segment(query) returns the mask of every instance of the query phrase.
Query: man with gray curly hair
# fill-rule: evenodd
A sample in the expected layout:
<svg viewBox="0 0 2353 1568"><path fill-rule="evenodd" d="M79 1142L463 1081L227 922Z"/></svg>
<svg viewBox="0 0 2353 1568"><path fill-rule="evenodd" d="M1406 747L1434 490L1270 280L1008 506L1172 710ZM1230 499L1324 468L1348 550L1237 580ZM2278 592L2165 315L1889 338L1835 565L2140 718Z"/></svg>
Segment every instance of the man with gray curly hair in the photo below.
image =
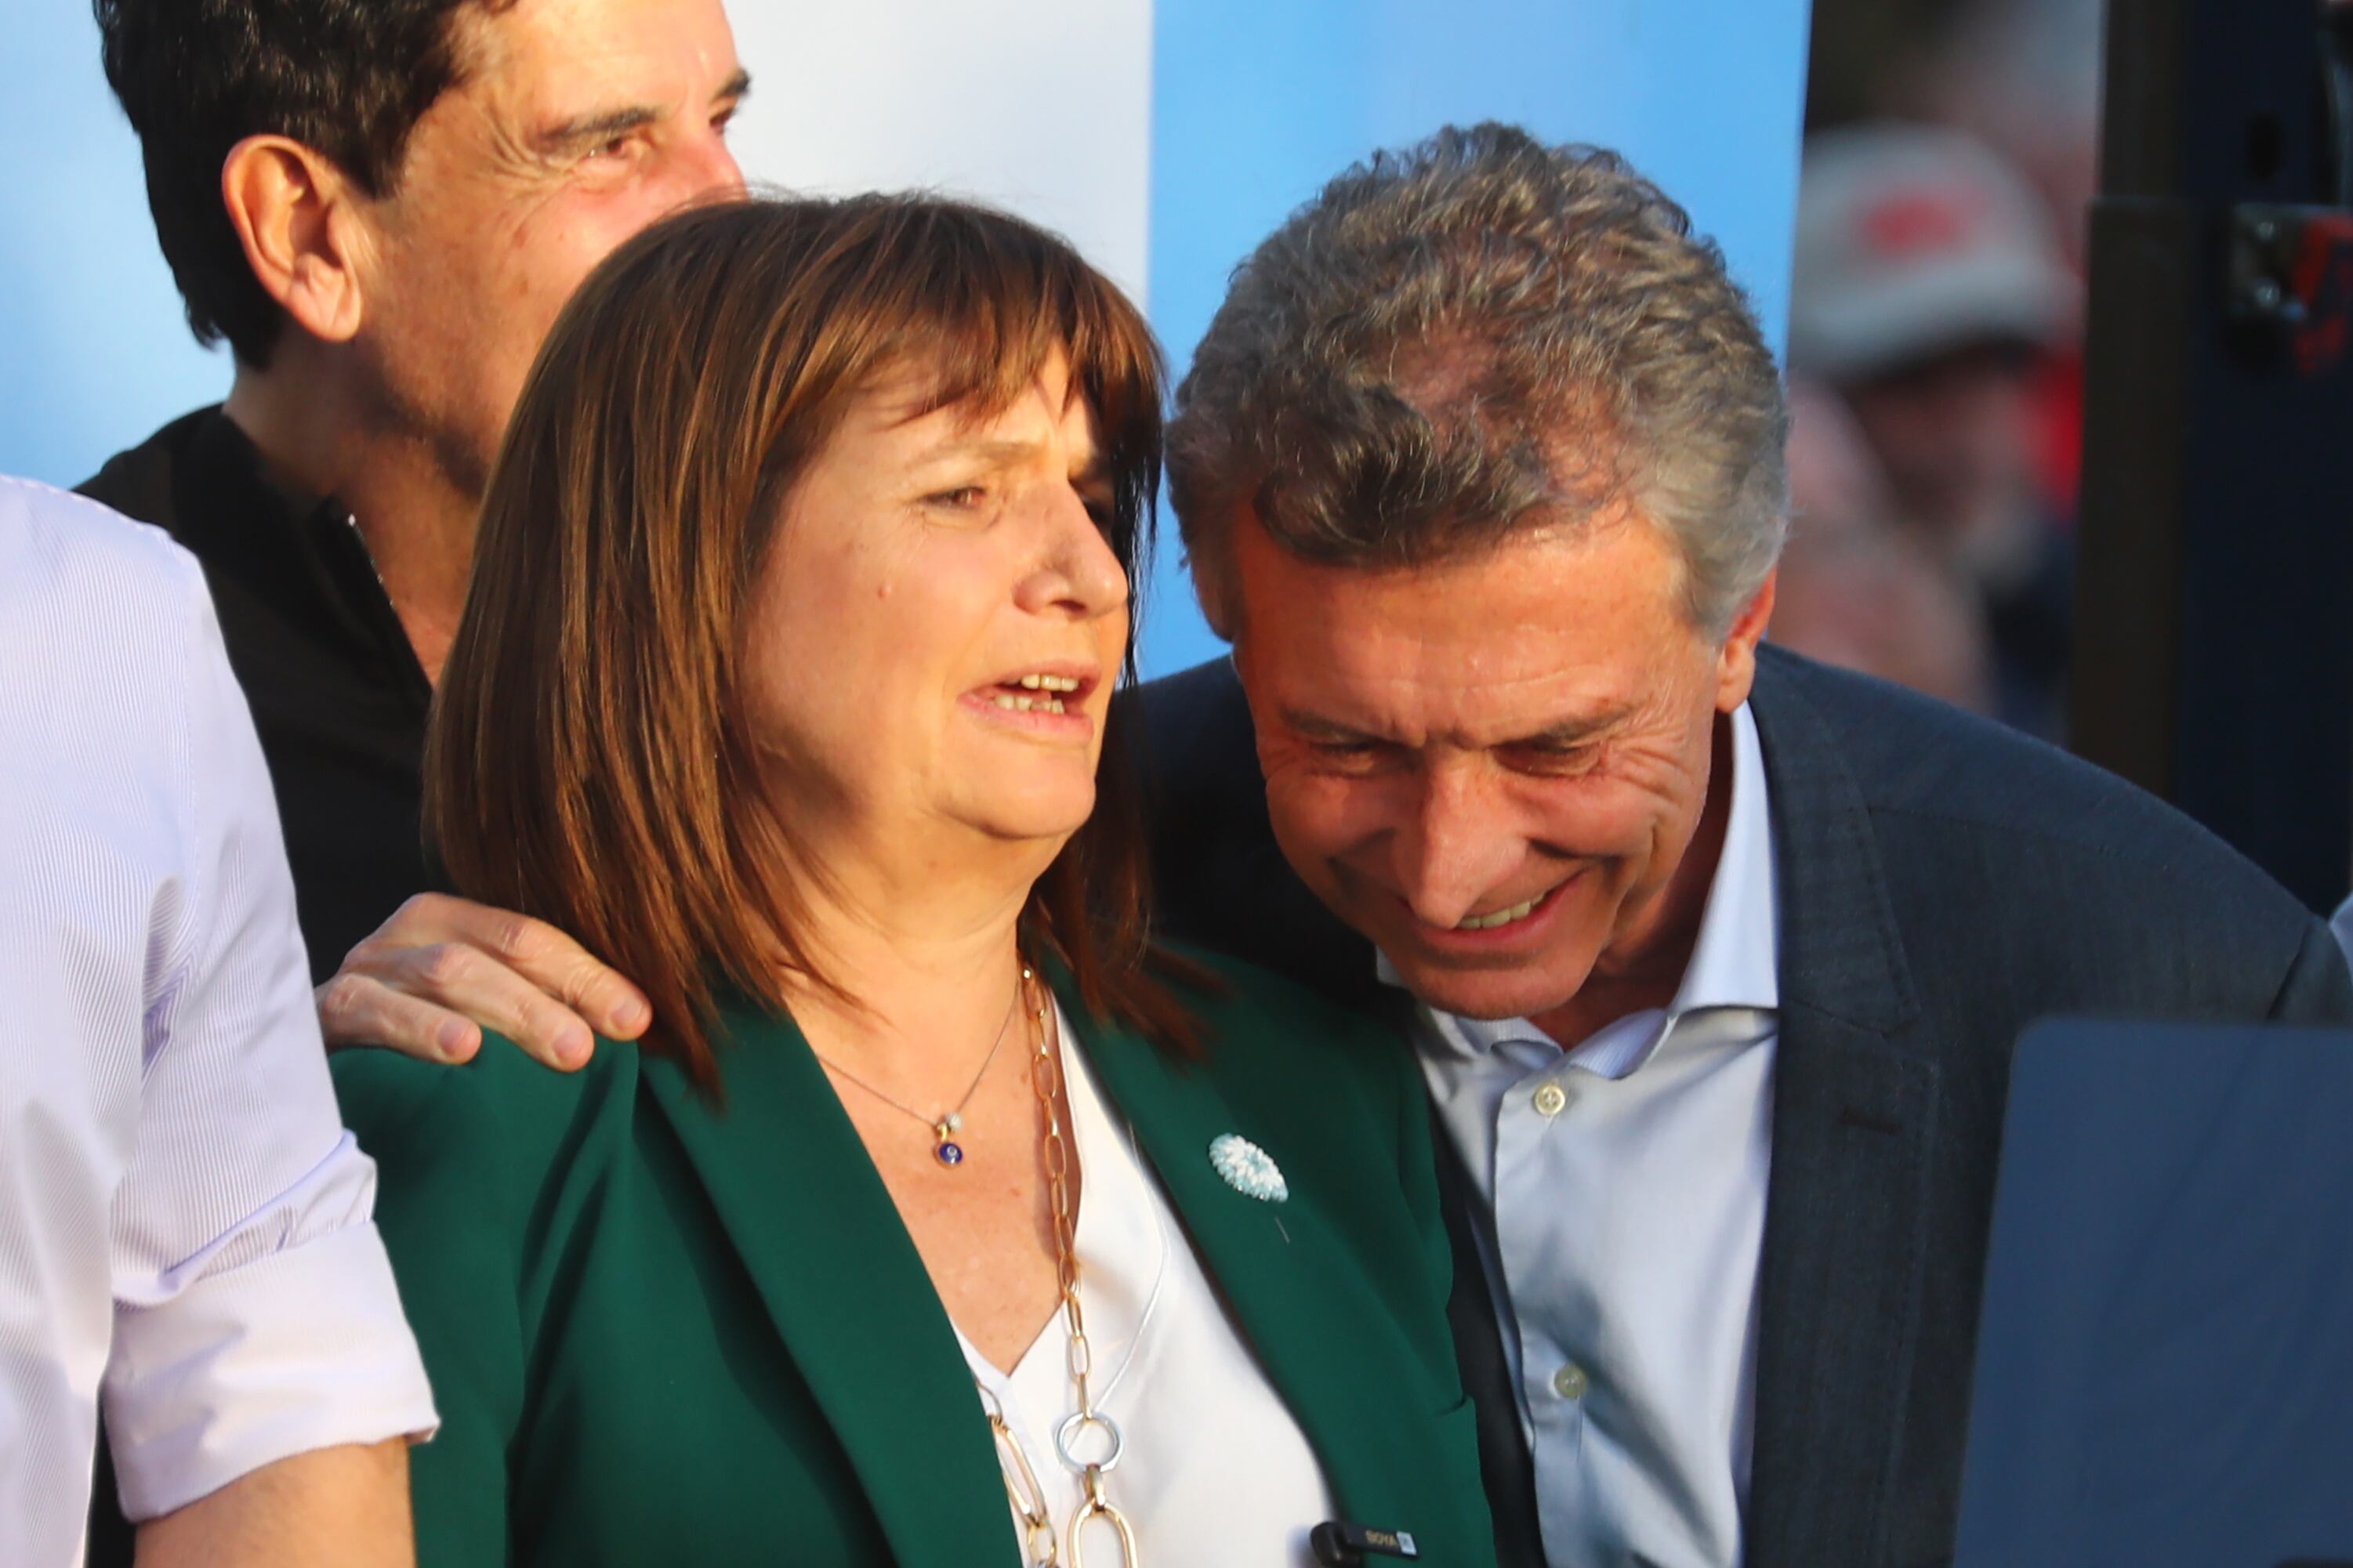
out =
<svg viewBox="0 0 2353 1568"><path fill-rule="evenodd" d="M1390 1011L1420 1055L1438 1120L1457 1248L1455 1323L1506 1562L1853 1568L1949 1556L2008 1053L2027 1022L2060 1011L2337 1021L2353 1015L2353 989L2323 927L2252 866L2165 806L2065 756L1926 700L1762 646L1787 519L1784 393L1753 310L1681 209L1618 157L1484 124L1373 159L1336 178L1241 265L1182 385L1169 438L1171 486L1204 608L1234 656L1145 689L1163 931L1276 966L1350 1004Z"/></svg>
<svg viewBox="0 0 2353 1568"><path fill-rule="evenodd" d="M1693 237L1683 212L1612 153L1579 149L1559 155L1522 133L1489 126L1440 136L1401 158L1379 158L1338 178L1242 265L1184 384L1169 438L1172 489L1205 605L1220 635L1232 636L1230 531L1245 508L1271 539L1303 560L1350 566L1408 567L1467 558L1529 528L1587 529L1631 505L1678 545L1690 618L1720 637L1766 582L1786 535L1785 399L1768 347L1715 245ZM1563 441L1566 429L1609 429L1612 442Z"/></svg>

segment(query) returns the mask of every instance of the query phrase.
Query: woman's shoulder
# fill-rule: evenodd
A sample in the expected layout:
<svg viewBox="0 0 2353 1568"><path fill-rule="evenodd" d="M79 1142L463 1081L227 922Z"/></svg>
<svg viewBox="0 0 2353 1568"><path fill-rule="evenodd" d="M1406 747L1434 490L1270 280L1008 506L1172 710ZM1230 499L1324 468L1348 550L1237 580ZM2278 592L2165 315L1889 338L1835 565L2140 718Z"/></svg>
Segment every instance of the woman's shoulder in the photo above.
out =
<svg viewBox="0 0 2353 1568"><path fill-rule="evenodd" d="M643 1060L636 1044L599 1038L587 1064L569 1073L543 1066L507 1037L486 1030L479 1052L465 1064L420 1061L388 1049L352 1049L339 1052L330 1064L343 1117L364 1150L393 1175L410 1165L428 1163L481 1173L503 1168L524 1173L545 1171L551 1157L631 1103Z"/></svg>
<svg viewBox="0 0 2353 1568"><path fill-rule="evenodd" d="M1379 1039L1397 1046L1403 1038L1397 1019L1372 1008L1347 1006L1275 971L1227 953L1187 943L1163 942L1160 949L1202 977L1197 982L1179 973L1171 984L1188 1008L1204 1020L1257 1027L1279 1024L1300 1026L1336 1045L1361 1039Z"/></svg>
<svg viewBox="0 0 2353 1568"><path fill-rule="evenodd" d="M1204 1056L1220 1075L1240 1072L1305 1089L1329 1089L1338 1082L1353 1081L1389 1100L1400 1082L1417 1082L1408 1037L1397 1018L1345 1006L1272 971L1210 950L1173 943L1163 947L1198 978L1176 977L1172 987L1200 1026Z"/></svg>

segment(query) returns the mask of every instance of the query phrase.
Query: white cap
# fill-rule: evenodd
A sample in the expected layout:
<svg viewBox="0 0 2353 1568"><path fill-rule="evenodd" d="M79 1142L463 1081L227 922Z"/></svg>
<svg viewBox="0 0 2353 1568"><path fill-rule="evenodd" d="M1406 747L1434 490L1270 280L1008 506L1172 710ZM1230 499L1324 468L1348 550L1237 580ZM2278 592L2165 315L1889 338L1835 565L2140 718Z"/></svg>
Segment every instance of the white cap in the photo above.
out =
<svg viewBox="0 0 2353 1568"><path fill-rule="evenodd" d="M1799 196L1789 358L1793 369L1834 382L1849 381L1989 339L2042 344L2063 341L2074 326L2081 289L2063 260L2050 221L2036 194L1995 153L1958 132L1911 124L1880 123L1841 128L1808 141Z"/></svg>

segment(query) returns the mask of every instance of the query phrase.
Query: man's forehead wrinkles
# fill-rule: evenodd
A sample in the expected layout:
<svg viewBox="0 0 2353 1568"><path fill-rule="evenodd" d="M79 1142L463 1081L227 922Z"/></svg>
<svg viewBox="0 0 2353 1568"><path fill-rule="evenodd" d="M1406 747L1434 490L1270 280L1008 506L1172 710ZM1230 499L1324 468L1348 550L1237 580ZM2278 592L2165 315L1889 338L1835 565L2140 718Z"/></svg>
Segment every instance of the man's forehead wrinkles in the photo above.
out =
<svg viewBox="0 0 2353 1568"><path fill-rule="evenodd" d="M1570 689L1616 684L1597 679L1599 667L1542 658L1523 663L1517 655L1499 654L1492 658L1457 647L1430 647L1398 659L1396 649L1366 649L1373 657L1352 657L1346 638L1334 650L1332 667L1346 682L1390 692L1408 692L1473 701L1514 696L1531 690L1557 687ZM1603 692L1593 689L1587 701L1605 700Z"/></svg>
<svg viewBox="0 0 2353 1568"><path fill-rule="evenodd" d="M1437 673L1419 676L1423 683L1469 692L1513 691L1523 688L1576 682L1580 672L1578 667L1548 659L1520 668L1494 668L1502 660L1490 661L1475 656L1465 658L1459 655L1440 655L1432 660Z"/></svg>
<svg viewBox="0 0 2353 1568"><path fill-rule="evenodd" d="M748 93L751 77L732 52L709 42L678 39L672 28L649 26L643 17L617 25L586 26L556 6L526 12L520 7L470 22L458 36L459 91L496 98L502 110L526 122L517 133L527 134L629 111L686 110L694 111Z"/></svg>
<svg viewBox="0 0 2353 1568"><path fill-rule="evenodd" d="M1576 672L1556 668L1498 679L1436 679L1411 672L1359 672L1283 707L1296 729L1342 730L1402 743L1442 743L1480 747L1598 732L1620 718L1626 706L1616 686L1588 686L1576 679Z"/></svg>

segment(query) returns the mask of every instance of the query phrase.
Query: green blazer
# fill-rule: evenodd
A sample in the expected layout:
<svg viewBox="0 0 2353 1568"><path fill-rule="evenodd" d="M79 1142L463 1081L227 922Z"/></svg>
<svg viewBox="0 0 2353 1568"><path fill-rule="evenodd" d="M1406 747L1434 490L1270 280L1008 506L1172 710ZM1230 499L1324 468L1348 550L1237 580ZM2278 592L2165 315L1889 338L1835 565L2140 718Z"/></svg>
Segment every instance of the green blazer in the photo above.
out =
<svg viewBox="0 0 2353 1568"><path fill-rule="evenodd" d="M955 1333L891 1199L817 1061L790 1021L744 1012L723 1020L724 1108L698 1094L673 1065L606 1040L582 1072L558 1075L495 1038L464 1068L420 1063L382 1051L343 1052L333 1064L344 1115L381 1169L376 1213L431 1379L443 1426L411 1459L421 1568L513 1564L766 1563L1013 1568L1019 1557L996 1454ZM1309 1440L1345 1519L1414 1532L1429 1564L1493 1563L1472 1411L1458 1379L1445 1311L1451 1257L1434 1188L1426 1095L1397 1040L1267 974L1216 959L1230 993L1195 1002L1210 1045L1188 1064L1063 1002L1104 1095L1124 1116L1233 1317ZM1210 1142L1230 1131L1265 1148L1287 1178L1289 1200L1272 1205L1234 1191L1210 1165Z"/></svg>

